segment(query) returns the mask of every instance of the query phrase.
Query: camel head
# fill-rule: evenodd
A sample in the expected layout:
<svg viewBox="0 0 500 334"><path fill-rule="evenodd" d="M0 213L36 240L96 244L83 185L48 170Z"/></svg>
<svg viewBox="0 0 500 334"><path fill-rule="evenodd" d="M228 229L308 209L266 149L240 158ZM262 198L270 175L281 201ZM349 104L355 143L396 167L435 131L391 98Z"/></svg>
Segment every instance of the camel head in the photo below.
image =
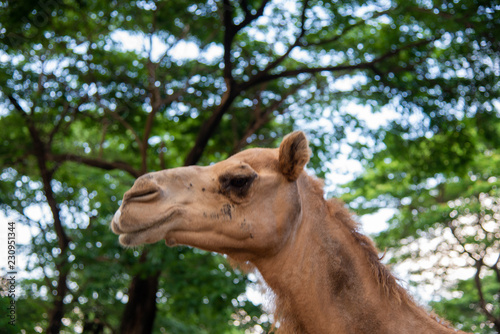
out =
<svg viewBox="0 0 500 334"><path fill-rule="evenodd" d="M125 193L120 207L114 216L111 225L113 232L119 235L119 242L125 246L132 246L164 240L169 247L181 244L226 254L236 259L248 261L255 257L271 256L280 250L293 233L301 218L301 201L296 181L304 171L304 167L309 159L310 152L304 132L293 132L284 138L278 149L248 149L218 163L206 167L194 166L176 168L149 173L138 178L130 190Z"/></svg>

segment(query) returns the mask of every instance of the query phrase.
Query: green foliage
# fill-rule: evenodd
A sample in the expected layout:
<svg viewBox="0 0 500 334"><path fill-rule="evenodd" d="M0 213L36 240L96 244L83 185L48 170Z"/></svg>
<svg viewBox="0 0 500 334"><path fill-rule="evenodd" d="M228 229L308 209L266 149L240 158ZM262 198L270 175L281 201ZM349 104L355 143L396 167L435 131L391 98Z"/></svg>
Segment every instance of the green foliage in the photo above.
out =
<svg viewBox="0 0 500 334"><path fill-rule="evenodd" d="M437 120L425 115L422 120L425 125L420 133L409 124L409 130L387 133L384 139L385 148L368 160L365 173L345 187L344 199L360 214L371 213L382 208L393 208L399 211L389 222L389 228L376 236L376 242L381 249L387 249L392 256L389 262L411 268L409 277L415 285L431 285L438 289L449 289L452 297L435 292L433 305L439 314L455 323L457 327L481 333L498 332L499 328L493 326L499 319L500 306L498 299L499 276L493 273L499 271L500 227L500 154L498 142L500 135L500 115L498 111L477 110L471 107L459 117ZM478 282L470 277L483 271Z"/></svg>
<svg viewBox="0 0 500 334"><path fill-rule="evenodd" d="M19 304L12 306L12 299L9 297L1 295L0 300L0 308L2 311L2 315L3 315L0 319L0 325L4 333L8 334L12 334L19 333L20 327L19 322L18 324L19 319L17 318L19 315ZM13 318L10 317L11 313L10 311L12 308L12 314ZM17 302L19 301L14 301Z"/></svg>
<svg viewBox="0 0 500 334"><path fill-rule="evenodd" d="M497 333L492 324L487 322L487 317L481 312L481 308L478 304L479 297L477 288L474 279L460 281L451 291L453 298L447 298L431 304L437 314L444 315L451 321L458 324L463 324L462 330L467 331L485 333ZM486 303L493 305L495 304L494 296L497 295L500 285L497 279L493 275L488 275L482 279L483 287L483 292L486 298ZM499 316L497 308L495 316Z"/></svg>
<svg viewBox="0 0 500 334"><path fill-rule="evenodd" d="M381 247L394 251L394 261L420 257L409 251L411 243L455 228L459 237L452 251L491 264L489 252L498 249L498 231L489 222L498 222L499 128L498 112L499 8L494 2L460 1L275 1L182 1L18 0L0 2L0 127L0 208L25 226L32 234L31 242L22 249L29 278L21 281L23 293L19 300L19 328L29 331L50 326L52 309L56 307L59 279L67 273L62 332L73 333L78 328L96 332L115 332L119 330L132 276L160 274L154 332L187 333L238 333L257 325L266 329L268 324L260 320L261 311L242 296L247 278L239 271L230 269L223 258L188 248L168 249L163 245L152 245L139 249L122 249L107 225L134 178L147 172L191 163L210 164L248 146L276 146L282 136L297 127L308 131L314 155L309 166L321 177L331 172L324 163L344 154L363 162L367 171L345 189L344 197L361 215L387 206L400 209L387 230L377 237ZM372 124L362 113L349 109L353 102L364 105L376 117L391 108L399 115L391 121ZM470 327L484 321L479 310L470 322L450 315L450 319ZM471 231L462 219L484 218L486 231L477 223ZM467 300L454 299L449 301L464 306Z"/></svg>

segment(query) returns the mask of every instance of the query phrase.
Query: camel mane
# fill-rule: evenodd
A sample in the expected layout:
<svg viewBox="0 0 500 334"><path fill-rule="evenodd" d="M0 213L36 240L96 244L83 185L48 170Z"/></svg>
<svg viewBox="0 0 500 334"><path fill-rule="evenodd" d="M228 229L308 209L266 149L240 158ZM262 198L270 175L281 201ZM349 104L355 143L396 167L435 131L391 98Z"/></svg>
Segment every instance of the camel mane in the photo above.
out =
<svg viewBox="0 0 500 334"><path fill-rule="evenodd" d="M335 198L331 198L327 202L330 216L334 217L346 227L358 245L362 248L371 268L372 272L378 283L387 296L391 296L400 303L412 304L413 300L399 283L397 278L393 275L387 267L379 261L385 256L379 257L379 251L371 239L359 232L359 223L354 220L351 214L345 206L345 203Z"/></svg>
<svg viewBox="0 0 500 334"><path fill-rule="evenodd" d="M351 213L346 207L344 202L336 198L332 198L326 201L330 215L339 221L349 230L359 246L363 249L367 259L371 267L372 272L378 283L386 295L391 297L399 303L404 304L412 308L418 308L414 300L398 282L399 281L381 261L385 253L379 258L379 251L371 239L359 232L359 223L354 220ZM446 320L441 318L433 312L427 315L445 328L453 329L451 323Z"/></svg>
<svg viewBox="0 0 500 334"><path fill-rule="evenodd" d="M387 296L391 296L400 303L413 304L413 300L398 282L398 280L385 265L380 262L383 257L379 257L379 251L371 239L359 232L360 228L359 224L352 216L351 212L346 208L346 204L338 198L331 198L326 201L329 216L340 222L350 233L356 242L362 249L370 265L373 274L379 284ZM310 175L307 177L310 191L318 196L324 197L324 180Z"/></svg>

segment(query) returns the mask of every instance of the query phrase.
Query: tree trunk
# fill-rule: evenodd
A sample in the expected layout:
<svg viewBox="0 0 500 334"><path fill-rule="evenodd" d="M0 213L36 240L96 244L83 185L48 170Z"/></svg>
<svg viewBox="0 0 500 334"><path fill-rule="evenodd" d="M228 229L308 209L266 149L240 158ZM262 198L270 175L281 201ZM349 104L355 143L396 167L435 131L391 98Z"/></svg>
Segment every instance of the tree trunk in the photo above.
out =
<svg viewBox="0 0 500 334"><path fill-rule="evenodd" d="M156 295L158 287L160 271L151 276L143 278L141 275L136 275L132 280L128 293L129 299L124 311L119 332L122 334L152 334L154 321L156 313ZM142 256L141 260L146 262L146 256Z"/></svg>
<svg viewBox="0 0 500 334"><path fill-rule="evenodd" d="M69 269L67 265L68 261L66 252L69 246L70 241L64 229L61 219L60 210L56 200L51 184L56 167L50 170L46 160L47 153L50 149L47 144L42 141L40 134L32 118L33 112L27 113L21 106L13 95L9 95L8 98L15 108L21 115L24 118L33 143L33 152L36 159L40 174L46 199L52 213L53 219L53 227L57 236L57 240L61 253L55 260L58 275L53 306L49 313L47 333L52 334L59 334L62 324L62 319L64 315L64 298L68 290L67 279L69 273Z"/></svg>

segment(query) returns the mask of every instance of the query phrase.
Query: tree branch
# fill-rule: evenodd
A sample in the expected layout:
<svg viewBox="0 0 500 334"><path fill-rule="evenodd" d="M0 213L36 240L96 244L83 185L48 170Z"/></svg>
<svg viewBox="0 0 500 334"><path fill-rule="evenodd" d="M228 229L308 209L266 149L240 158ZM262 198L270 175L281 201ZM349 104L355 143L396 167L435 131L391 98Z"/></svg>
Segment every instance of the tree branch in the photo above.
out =
<svg viewBox="0 0 500 334"><path fill-rule="evenodd" d="M250 6L249 5L247 0L242 0L240 1L241 3L241 7L244 12L245 12L245 16L250 16L251 14Z"/></svg>
<svg viewBox="0 0 500 334"><path fill-rule="evenodd" d="M69 239L65 232L60 219L60 212L54 197L51 185L52 176L53 172L48 169L46 158L46 148L35 125L31 116L29 116L27 111L23 109L15 97L11 94L8 95L9 101L13 104L15 108L24 118L33 143L33 153L37 161L41 176L45 194L53 215L54 224L54 228L58 237L58 243L63 253L69 244Z"/></svg>
<svg viewBox="0 0 500 334"><path fill-rule="evenodd" d="M16 108L15 109L26 117L28 113L28 112L24 110L24 109L19 103L15 97L11 94L7 94L7 96L12 105Z"/></svg>
<svg viewBox="0 0 500 334"><path fill-rule="evenodd" d="M101 139L99 145L98 158L101 159L102 157L104 148L103 145L105 141L106 136L108 127L109 127L109 120L105 119L104 118L102 126L102 130Z"/></svg>
<svg viewBox="0 0 500 334"><path fill-rule="evenodd" d="M321 67L309 68L308 67L291 70L285 70L276 74L270 74L259 77L249 81L242 85L244 89L246 89L256 85L262 83L282 78L289 77L294 77L300 74L312 74L321 72L325 71L330 72L349 71L359 69L366 69L371 67L372 63L359 63L361 64L349 65L342 65Z"/></svg>
<svg viewBox="0 0 500 334"><path fill-rule="evenodd" d="M222 16L224 28L225 28L224 33L223 46L224 52L223 57L224 67L223 74L226 85L227 90L229 90L233 83L234 79L232 75L232 64L231 55L232 43L236 34L238 31L235 26L233 20L233 8L229 1L230 0L223 0L223 14Z"/></svg>
<svg viewBox="0 0 500 334"><path fill-rule="evenodd" d="M55 198L51 183L54 170L49 170L47 165L46 154L47 149L41 138L32 118L32 114L30 115L22 108L16 98L12 94L8 95L9 100L21 114L25 120L27 126L33 143L34 153L40 173L45 196L52 213L53 223L54 229L56 233L58 245L62 253L59 255L60 261L56 261L56 267L59 272L57 279L57 286L52 308L49 314L49 321L47 329L47 333L59 333L61 327L61 323L64 313L64 305L63 300L67 293L68 288L67 281L69 270L66 266L67 262L66 251L68 249L70 240L66 233L62 224L59 207Z"/></svg>
<svg viewBox="0 0 500 334"><path fill-rule="evenodd" d="M300 45L302 37L304 36L306 31L305 28L305 21L306 17L305 13L308 6L308 0L304 0L303 6L301 14L301 29L293 44L289 46L286 52L268 65L266 68L259 73L254 76L256 77L261 76L267 73L281 63L287 58L294 48Z"/></svg>
<svg viewBox="0 0 500 334"><path fill-rule="evenodd" d="M495 272L497 277L497 280L500 284L500 253L495 263L491 268ZM500 295L499 293L499 297L500 299Z"/></svg>
<svg viewBox="0 0 500 334"><path fill-rule="evenodd" d="M255 14L251 14L251 12L248 8L248 5L246 0L242 0L243 9L245 13L246 14L244 19L241 23L236 26L238 31L242 29L249 24L254 20L262 15L266 6L270 0L264 0L261 4L261 6L257 9Z"/></svg>
<svg viewBox="0 0 500 334"><path fill-rule="evenodd" d="M495 272L496 278L498 283L500 283L500 254L499 254L495 263L490 268ZM497 299L500 303L500 287L499 287L497 295Z"/></svg>
<svg viewBox="0 0 500 334"><path fill-rule="evenodd" d="M263 14L265 8L269 1L270 0L264 0L254 14L251 14L251 12L246 1L242 1L242 5L245 16L243 20L237 25L234 24L233 19L233 15L234 9L229 0L223 0L223 23L225 28L223 45L224 51L223 59L224 63L224 77L228 91L234 83L234 79L232 73L232 61L231 56L232 44L237 33Z"/></svg>
<svg viewBox="0 0 500 334"><path fill-rule="evenodd" d="M466 244L467 243L463 241L458 234L456 230L457 228L454 226L452 221L449 221L447 225L460 246L462 247L463 251L459 253L466 254L472 259L477 262L481 260L480 258L478 259L474 254L467 250L465 246Z"/></svg>
<svg viewBox="0 0 500 334"><path fill-rule="evenodd" d="M160 143L159 161L160 165L160 169L163 170L166 168L164 155L166 146L165 147L165 142L162 140Z"/></svg>
<svg viewBox="0 0 500 334"><path fill-rule="evenodd" d="M161 99L161 104L160 108L163 108L178 100L180 96L185 93L189 85L190 78L192 78L194 74L189 76L191 77L187 79L184 85L184 87L180 88L174 93L169 95L164 98Z"/></svg>
<svg viewBox="0 0 500 334"><path fill-rule="evenodd" d="M83 95L81 102L74 108L70 108L69 103L66 102L64 109L60 116L59 120L52 130L49 135L49 138L47 144L50 147L56 134L64 123L65 122L65 118L71 110L73 119L69 120L71 121L66 122L66 127L74 121L79 110L79 108L89 100L89 96L85 95L84 97Z"/></svg>
<svg viewBox="0 0 500 334"><path fill-rule="evenodd" d="M243 135L238 142L234 143L233 149L230 155L234 154L238 152L247 145L247 139L256 132L269 121L271 114L282 106L288 96L290 96L294 94L300 89L312 80L312 77L299 84L293 87L284 94L280 99L273 102L269 107L265 107L263 111L260 105L261 101L260 95L258 98L258 105L255 109L255 118L247 127Z"/></svg>
<svg viewBox="0 0 500 334"><path fill-rule="evenodd" d="M209 140L215 131L216 128L219 124L223 116L227 111L234 100L238 94L233 92L232 94L226 94L223 96L223 100L219 106L215 109L210 118L205 121L199 131L193 147L187 156L184 162L184 166L192 165L196 164L200 159L205 148Z"/></svg>
<svg viewBox="0 0 500 334"><path fill-rule="evenodd" d="M64 119L68 113L70 108L69 109L69 104L66 100L62 113L58 116L60 117L58 121L50 133L49 136L48 144L50 145L52 142L55 135L58 131L60 127L64 121Z"/></svg>
<svg viewBox="0 0 500 334"><path fill-rule="evenodd" d="M398 54L404 50L414 47L416 47L431 43L435 38L430 39L421 40L390 51L380 56L369 62L350 65L345 64L333 66L315 67L311 68L307 67L290 70L285 70L275 74L268 74L252 78L241 86L243 90L261 83L287 77L294 77L300 74L326 72L330 72L351 71L361 69L373 69L374 65L382 62Z"/></svg>
<svg viewBox="0 0 500 334"><path fill-rule="evenodd" d="M106 170L112 170L117 169L122 170L128 173L135 178L136 178L142 175L141 172L135 169L130 165L124 162L120 161L114 161L112 162L97 158L93 158L81 156L73 154L52 154L47 154L47 159L51 161L60 162L64 162L69 161L81 163L90 166L100 168Z"/></svg>
<svg viewBox="0 0 500 334"><path fill-rule="evenodd" d="M344 36L348 32L357 27L366 24L367 20L372 20L389 13L394 9L392 8L387 10L375 13L370 17L366 19L361 20L351 25L346 27L340 34L333 37L329 39L321 40L320 40L316 42L308 42L307 46L319 46L330 43L333 43L337 41Z"/></svg>
<svg viewBox="0 0 500 334"><path fill-rule="evenodd" d="M159 64L167 57L169 52L181 41L185 39L190 30L190 28L189 24L186 24L179 36L176 39L171 45L169 45L165 51L160 57L156 63Z"/></svg>
<svg viewBox="0 0 500 334"><path fill-rule="evenodd" d="M429 44L434 41L439 37L437 36L431 37L433 38L419 40L409 44L401 46L393 50L391 50L381 56L380 56L368 64L374 64L379 63L387 59L396 55L405 50Z"/></svg>
<svg viewBox="0 0 500 334"><path fill-rule="evenodd" d="M122 117L116 112L114 112L105 107L101 105L102 106L105 113L106 114L110 116L119 122L124 127L132 133L134 139L138 145L141 152L143 151L142 142L139 136L133 127Z"/></svg>
<svg viewBox="0 0 500 334"><path fill-rule="evenodd" d="M478 294L479 298L479 305L482 312L490 322L494 324L497 329L500 329L500 320L495 317L493 313L488 310L482 287L482 284L480 275L483 264L484 265L482 257L480 260L476 261L475 268L476 266L476 273L474 277L474 280Z"/></svg>
<svg viewBox="0 0 500 334"><path fill-rule="evenodd" d="M236 84L232 72L231 49L234 38L238 32L254 20L262 15L269 0L264 0L255 14L251 14L249 10L243 21L236 26L233 21L233 8L229 0L223 0L223 23L225 27L224 39L223 43L224 51L223 59L224 63L224 69L223 74L226 86L226 90L222 97L221 102L217 108L213 112L209 119L205 121L199 131L193 147L185 159L184 165L189 165L196 164L200 158L210 138L221 121L223 116L227 111L235 99L242 91L240 86Z"/></svg>
<svg viewBox="0 0 500 334"><path fill-rule="evenodd" d="M150 78L150 94L152 110L148 115L145 126L142 141L140 141L136 133L136 137L140 143L139 147L141 152L141 175L147 173L147 167L146 162L148 142L153 126L155 116L161 109L175 101L188 89L190 77L187 79L183 88L179 88L176 92L164 98L160 96L159 88L155 86L156 78L156 68L159 64L148 61L148 66Z"/></svg>

